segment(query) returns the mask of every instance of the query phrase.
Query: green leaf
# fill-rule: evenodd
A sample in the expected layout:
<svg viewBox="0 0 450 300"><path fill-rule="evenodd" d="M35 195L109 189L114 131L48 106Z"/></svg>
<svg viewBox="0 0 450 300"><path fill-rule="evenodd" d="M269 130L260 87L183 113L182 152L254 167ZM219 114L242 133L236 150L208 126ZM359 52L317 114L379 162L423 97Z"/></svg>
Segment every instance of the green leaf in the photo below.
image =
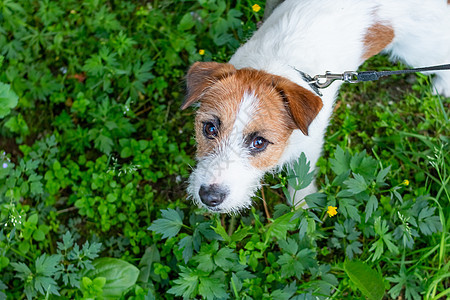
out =
<svg viewBox="0 0 450 300"><path fill-rule="evenodd" d="M356 254L361 254L362 252L361 248L362 246L361 242L355 241L346 246L345 250L346 254L349 259L353 259L355 253Z"/></svg>
<svg viewBox="0 0 450 300"><path fill-rule="evenodd" d="M86 277L93 278L102 277L106 278L106 282L103 288L103 297L107 299L116 299L120 298L122 294L135 284L139 275L139 269L133 265L123 260L115 258L104 257L96 260L92 263L94 269L87 272Z"/></svg>
<svg viewBox="0 0 450 300"><path fill-rule="evenodd" d="M24 280L28 280L27 279L32 273L28 266L21 262L18 263L12 262L11 265L13 267L15 271L19 273L18 276L20 278Z"/></svg>
<svg viewBox="0 0 450 300"><path fill-rule="evenodd" d="M292 238L288 238L287 241L283 240L279 240L278 243L282 250L292 255L296 255L298 250L298 246L297 242L293 239Z"/></svg>
<svg viewBox="0 0 450 300"><path fill-rule="evenodd" d="M179 241L178 246L179 244L179 249L183 249L183 258L186 264L193 255L193 237L189 235Z"/></svg>
<svg viewBox="0 0 450 300"><path fill-rule="evenodd" d="M250 234L251 229L248 227L243 227L233 233L231 237L231 241L233 242L237 242L241 241Z"/></svg>
<svg viewBox="0 0 450 300"><path fill-rule="evenodd" d="M95 145L95 147L104 153L109 155L112 150L113 144L114 146L113 140L109 137L102 134L100 134L94 139Z"/></svg>
<svg viewBox="0 0 450 300"><path fill-rule="evenodd" d="M237 254L233 252L233 249L229 248L223 248L218 251L218 253L214 256L214 260L217 266L221 267L224 271L227 271L233 268L234 264L236 264L238 260Z"/></svg>
<svg viewBox="0 0 450 300"><path fill-rule="evenodd" d="M352 261L345 261L344 265L344 269L350 279L356 286L367 298L371 300L375 300L382 299L384 295L385 291L383 280L381 275L376 271L370 268L366 263L359 261L354 260Z"/></svg>
<svg viewBox="0 0 450 300"><path fill-rule="evenodd" d="M180 278L173 281L175 285L170 288L167 292L174 295L178 296L182 296L186 299L193 298L192 295L197 289L199 284L199 280L198 276L196 272L186 267L180 266L181 273L180 274Z"/></svg>
<svg viewBox="0 0 450 300"><path fill-rule="evenodd" d="M231 241L231 238L227 233L225 229L221 224L220 221L217 221L216 223L216 227L212 227L213 230L222 237L222 239L228 243L232 242Z"/></svg>
<svg viewBox="0 0 450 300"><path fill-rule="evenodd" d="M368 186L363 176L362 176L358 174L353 174L354 178L350 178L344 181L344 184L346 184L348 188L348 190L354 194L358 194L366 190Z"/></svg>
<svg viewBox="0 0 450 300"><path fill-rule="evenodd" d="M19 113L19 114L11 116L7 122L6 120L5 127L8 128L11 132L15 133L19 133L26 136L29 132L29 128L22 114Z"/></svg>
<svg viewBox="0 0 450 300"><path fill-rule="evenodd" d="M17 105L18 101L18 97L11 88L9 84L7 84L0 82L0 119L3 118L9 114L11 110L12 109Z"/></svg>
<svg viewBox="0 0 450 300"><path fill-rule="evenodd" d="M170 208L166 210L161 210L162 214L162 218L155 220L152 224L148 229L157 233L162 234L162 239L174 237L176 235L177 235L183 225L182 219L184 215L181 211L177 211Z"/></svg>
<svg viewBox="0 0 450 300"><path fill-rule="evenodd" d="M49 256L47 256L44 252L44 254L37 258L35 263L36 269L36 273L40 274L44 276L50 276L54 275L57 269L57 267L62 258L62 255L57 254Z"/></svg>
<svg viewBox="0 0 450 300"><path fill-rule="evenodd" d="M372 215L374 211L378 208L378 201L375 195L371 195L368 202L367 201L366 207L366 211L365 222L367 222Z"/></svg>
<svg viewBox="0 0 450 300"><path fill-rule="evenodd" d="M36 229L33 233L33 239L36 241L41 241L45 240L45 234L42 230L38 228L39 229Z"/></svg>
<svg viewBox="0 0 450 300"><path fill-rule="evenodd" d="M199 292L199 294L206 298L207 299L214 299L218 298L221 299L225 299L227 298L227 294L225 289L225 285L221 279L213 277L200 277Z"/></svg>
<svg viewBox="0 0 450 300"><path fill-rule="evenodd" d="M141 259L139 263L140 271L140 273L138 281L142 282L147 283L151 272L153 262L159 262L160 260L160 254L158 249L155 244L153 244L145 250L145 252Z"/></svg>
<svg viewBox="0 0 450 300"><path fill-rule="evenodd" d="M195 24L195 23L191 14L192 13L186 13L179 22L178 27L177 25L178 30L183 31L191 29Z"/></svg>
<svg viewBox="0 0 450 300"><path fill-rule="evenodd" d="M356 202L352 199L348 198L342 198L344 199L339 199L339 206L340 210L345 217L349 217L359 223L361 222L361 220L359 212L356 206Z"/></svg>
<svg viewBox="0 0 450 300"><path fill-rule="evenodd" d="M376 178L376 182L379 184L383 183L388 173L390 172L391 166L388 166L388 167L381 170L378 174Z"/></svg>
<svg viewBox="0 0 450 300"><path fill-rule="evenodd" d="M32 225L37 225L38 221L38 216L37 214L33 214L27 219L27 223L34 224Z"/></svg>
<svg viewBox="0 0 450 300"><path fill-rule="evenodd" d="M38 291L43 295L49 294L60 295L58 291L58 286L55 280L49 277L43 276L36 276L34 279L34 286L37 291Z"/></svg>
<svg viewBox="0 0 450 300"><path fill-rule="evenodd" d="M193 258L193 261L199 263L197 267L198 269L207 273L209 273L213 271L215 266L212 258L212 254L210 253L200 253Z"/></svg>
<svg viewBox="0 0 450 300"><path fill-rule="evenodd" d="M275 220L274 221L274 222L270 224L268 229L266 232L266 239L267 241L270 237L274 237L278 239L285 240L286 238L287 232L290 230L295 230L297 225L296 226L296 222L291 222L291 220L293 213L288 213L282 216L281 216Z"/></svg>
<svg viewBox="0 0 450 300"><path fill-rule="evenodd" d="M336 150L334 154L335 158L334 159L330 159L332 169L336 175L340 175L341 174L349 171L350 169L350 161L351 157L347 150L345 153L340 146L337 146Z"/></svg>
<svg viewBox="0 0 450 300"><path fill-rule="evenodd" d="M301 155L299 159L293 163L292 168L287 169L288 182L290 186L296 190L300 190L305 188L310 185L314 177L314 171L310 172L310 163L307 159L305 154L301 152Z"/></svg>
<svg viewBox="0 0 450 300"><path fill-rule="evenodd" d="M282 290L280 289L273 291L271 294L272 299L283 300L287 300L292 299L294 298L291 298L295 293L297 290L297 285L296 280L289 285L286 285Z"/></svg>

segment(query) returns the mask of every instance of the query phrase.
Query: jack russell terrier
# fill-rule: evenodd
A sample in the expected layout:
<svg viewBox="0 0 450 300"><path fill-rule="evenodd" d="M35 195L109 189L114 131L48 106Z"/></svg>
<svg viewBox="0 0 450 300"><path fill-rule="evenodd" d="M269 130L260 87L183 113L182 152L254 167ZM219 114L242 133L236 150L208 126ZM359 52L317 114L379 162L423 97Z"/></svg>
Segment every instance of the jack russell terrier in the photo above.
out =
<svg viewBox="0 0 450 300"><path fill-rule="evenodd" d="M195 118L198 163L189 180L188 192L195 203L213 212L234 213L251 206L251 198L260 186L264 173L279 170L285 165L296 161L303 152L313 167L321 154L324 137L331 115L340 84L336 83L323 90L320 98L301 74L318 75L327 71L342 72L356 69L367 59L384 50L394 58L416 67L450 63L450 0L287 0L278 6L253 37L237 50L228 63L197 62L189 70L187 76L187 96L181 108L185 109L195 103L200 103ZM450 72L441 72L432 79L436 91L446 97L450 97ZM313 183L306 188L297 192L293 203L298 204L309 194L317 191Z"/></svg>

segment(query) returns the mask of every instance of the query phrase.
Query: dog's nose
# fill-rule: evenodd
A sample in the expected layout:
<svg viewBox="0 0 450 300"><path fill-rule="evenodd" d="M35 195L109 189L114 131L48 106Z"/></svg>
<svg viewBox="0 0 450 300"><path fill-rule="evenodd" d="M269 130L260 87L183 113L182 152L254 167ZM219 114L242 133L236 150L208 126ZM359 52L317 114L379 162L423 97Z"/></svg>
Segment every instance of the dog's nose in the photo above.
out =
<svg viewBox="0 0 450 300"><path fill-rule="evenodd" d="M228 189L216 184L211 184L213 185L201 185L199 192L199 195L202 202L206 205L212 207L219 206L217 205L221 204L228 194Z"/></svg>

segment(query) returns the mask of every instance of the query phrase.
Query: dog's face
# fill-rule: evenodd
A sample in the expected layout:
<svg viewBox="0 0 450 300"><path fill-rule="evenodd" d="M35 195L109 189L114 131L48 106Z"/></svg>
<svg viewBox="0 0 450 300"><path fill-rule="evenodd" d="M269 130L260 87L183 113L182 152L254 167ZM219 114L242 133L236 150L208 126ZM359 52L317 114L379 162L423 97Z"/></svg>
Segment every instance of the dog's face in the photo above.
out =
<svg viewBox="0 0 450 300"><path fill-rule="evenodd" d="M182 107L182 110L199 100L200 106L196 114L195 124L198 165L191 175L189 182L188 192L195 202L214 212L231 213L249 207L251 203L251 198L260 185L260 181L265 172L272 170L277 166L293 130L299 129L307 136L309 125L323 106L321 99L309 91L284 78L252 69L236 70L231 64L207 63L195 63L187 74L187 97Z"/></svg>

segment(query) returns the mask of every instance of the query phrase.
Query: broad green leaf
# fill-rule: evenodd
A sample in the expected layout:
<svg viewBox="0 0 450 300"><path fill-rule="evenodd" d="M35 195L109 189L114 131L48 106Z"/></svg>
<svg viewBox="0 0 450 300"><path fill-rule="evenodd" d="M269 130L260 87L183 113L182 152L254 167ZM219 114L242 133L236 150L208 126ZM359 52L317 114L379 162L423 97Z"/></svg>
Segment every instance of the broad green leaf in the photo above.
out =
<svg viewBox="0 0 450 300"><path fill-rule="evenodd" d="M177 26L178 30L183 31L191 29L195 24L194 20L191 13L186 13L182 18Z"/></svg>
<svg viewBox="0 0 450 300"><path fill-rule="evenodd" d="M41 241L45 240L45 233L39 228L37 229L33 232L33 239L36 241Z"/></svg>
<svg viewBox="0 0 450 300"><path fill-rule="evenodd" d="M359 261L354 260L352 261L346 261L344 264L344 270L351 280L363 294L365 296L370 300L378 300L383 298L385 291L383 280L381 275L376 271L370 268L366 263Z"/></svg>
<svg viewBox="0 0 450 300"><path fill-rule="evenodd" d="M140 270L139 281L142 282L148 282L148 281L152 267L153 262L159 262L160 260L160 254L158 249L155 244L146 249L144 254L141 259L139 263Z"/></svg>
<svg viewBox="0 0 450 300"><path fill-rule="evenodd" d="M11 110L12 109L17 105L18 101L18 97L11 88L9 84L7 84L0 82L0 119L3 118L9 114Z"/></svg>
<svg viewBox="0 0 450 300"><path fill-rule="evenodd" d="M116 299L120 298L122 294L135 284L139 275L139 269L133 265L123 260L115 258L103 257L92 262L94 269L87 272L86 277L93 278L102 277L106 278L106 282L103 288L103 297L106 299Z"/></svg>

